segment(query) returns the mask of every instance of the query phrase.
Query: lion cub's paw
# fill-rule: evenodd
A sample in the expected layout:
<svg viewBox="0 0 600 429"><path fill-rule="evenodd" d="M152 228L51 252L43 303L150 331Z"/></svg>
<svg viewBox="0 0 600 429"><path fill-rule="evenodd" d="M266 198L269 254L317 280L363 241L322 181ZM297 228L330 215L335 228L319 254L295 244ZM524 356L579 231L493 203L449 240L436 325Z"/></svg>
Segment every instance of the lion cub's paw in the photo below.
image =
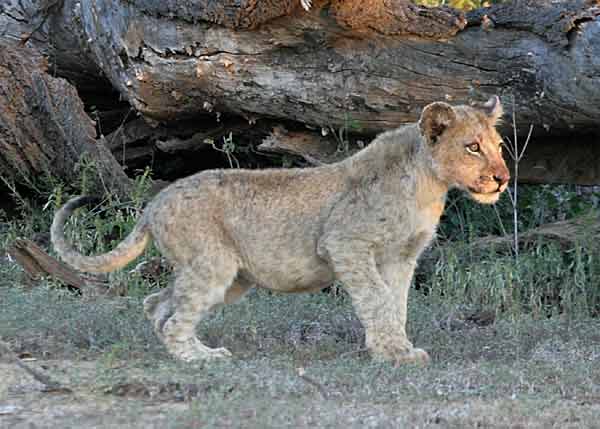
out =
<svg viewBox="0 0 600 429"><path fill-rule="evenodd" d="M225 348L210 348L201 343L198 339L194 338L182 343L178 343L173 347L169 347L172 355L178 359L186 362L203 361L221 359L226 359L232 357L232 353Z"/></svg>
<svg viewBox="0 0 600 429"><path fill-rule="evenodd" d="M430 362L430 358L428 353L424 350L419 348L413 348L405 352L394 357L394 362L396 365L400 365L408 363L415 363L421 365L426 365Z"/></svg>
<svg viewBox="0 0 600 429"><path fill-rule="evenodd" d="M204 351L200 352L193 350L184 350L178 353L174 354L177 358L185 362L205 361L223 359L229 359L232 355L230 351L225 348L219 348L217 349L212 349L208 352Z"/></svg>
<svg viewBox="0 0 600 429"><path fill-rule="evenodd" d="M211 349L210 354L212 359L213 358L218 358L216 359L225 358L230 358L234 355L226 348L222 347L221 348Z"/></svg>
<svg viewBox="0 0 600 429"><path fill-rule="evenodd" d="M160 293L155 293L146 297L143 302L143 308L144 312L149 319L152 316L161 300L161 293L159 292Z"/></svg>
<svg viewBox="0 0 600 429"><path fill-rule="evenodd" d="M428 364L430 360L428 353L424 350L419 348L415 348L407 341L401 338L394 341L386 341L373 344L370 349L372 356L376 359L388 361L398 365L410 363L414 363L422 365Z"/></svg>

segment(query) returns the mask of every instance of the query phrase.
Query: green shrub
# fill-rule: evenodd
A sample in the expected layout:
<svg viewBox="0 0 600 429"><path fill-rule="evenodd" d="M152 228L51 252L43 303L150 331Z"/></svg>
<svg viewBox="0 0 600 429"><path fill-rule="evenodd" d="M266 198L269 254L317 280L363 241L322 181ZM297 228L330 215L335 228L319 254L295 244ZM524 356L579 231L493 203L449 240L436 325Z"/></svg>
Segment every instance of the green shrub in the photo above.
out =
<svg viewBox="0 0 600 429"><path fill-rule="evenodd" d="M457 243L448 247L436 264L434 272L422 287L434 301L491 309L498 313L505 313L513 318L527 313L537 317L547 317L559 314L570 317L597 317L600 313L600 250L590 246L577 245L566 251L551 244L539 243L515 259L512 254L502 254L490 248L488 255L469 256L470 245Z"/></svg>

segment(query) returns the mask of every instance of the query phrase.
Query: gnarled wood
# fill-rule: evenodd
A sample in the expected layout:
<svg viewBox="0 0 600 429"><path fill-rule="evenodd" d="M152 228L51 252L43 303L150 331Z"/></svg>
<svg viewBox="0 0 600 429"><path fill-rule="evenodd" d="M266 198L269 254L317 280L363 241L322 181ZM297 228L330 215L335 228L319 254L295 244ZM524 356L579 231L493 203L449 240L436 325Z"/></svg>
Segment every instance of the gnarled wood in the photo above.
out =
<svg viewBox="0 0 600 429"><path fill-rule="evenodd" d="M1 42L0 47L0 131L0 175L7 181L24 183L35 187L39 179L48 176L60 177L68 182L76 178L83 159L94 163L97 174L90 178L93 186L125 195L129 189L131 183L108 150L101 143L96 142L94 124L86 114L74 87L63 79L51 77L46 71L46 62L34 50Z"/></svg>
<svg viewBox="0 0 600 429"><path fill-rule="evenodd" d="M291 132L280 126L276 126L272 131L262 142L257 148L262 151L290 155L302 158L310 165L319 165L326 164L338 161L350 155L355 152L342 148L337 149L331 141L320 136L315 133L303 132Z"/></svg>
<svg viewBox="0 0 600 429"><path fill-rule="evenodd" d="M594 59L600 57L600 44L595 42L600 35L599 8L588 1L523 0L482 10L469 15L469 26L450 40L442 42L371 35L359 36L336 25L327 13L313 12L272 20L253 31L236 31L203 21L202 16L192 14L192 6L182 2L96 0L88 2L65 0L61 13L52 17L32 43L43 46L46 35L59 71L76 77L95 66L103 72L135 108L149 117L167 121L208 111L221 112L228 111L251 117L264 115L318 125L339 127L351 120L366 131L376 132L415 120L420 109L428 103L443 98L457 102L486 99L492 94L500 94L505 104L510 105L514 96L518 122L523 130L532 122L539 133L570 134L595 130L600 111L600 67ZM13 21L5 37L16 36L25 31ZM8 10L12 16L19 16L18 0L9 0ZM33 7L31 1L23 0L23 4ZM5 13L0 23L9 21Z"/></svg>

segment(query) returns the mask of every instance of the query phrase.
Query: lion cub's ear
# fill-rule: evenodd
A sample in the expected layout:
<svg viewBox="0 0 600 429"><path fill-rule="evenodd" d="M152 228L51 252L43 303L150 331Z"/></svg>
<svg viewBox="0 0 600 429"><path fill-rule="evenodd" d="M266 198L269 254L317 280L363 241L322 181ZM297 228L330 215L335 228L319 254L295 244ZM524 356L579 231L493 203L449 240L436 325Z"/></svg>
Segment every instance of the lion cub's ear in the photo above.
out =
<svg viewBox="0 0 600 429"><path fill-rule="evenodd" d="M440 135L456 121L456 114L452 106L443 102L435 102L428 105L424 108L419 121L419 127L422 133L430 143L435 143Z"/></svg>
<svg viewBox="0 0 600 429"><path fill-rule="evenodd" d="M501 104L500 100L498 96L493 96L483 105L483 109L490 119L494 124L498 121L503 114L503 108Z"/></svg>

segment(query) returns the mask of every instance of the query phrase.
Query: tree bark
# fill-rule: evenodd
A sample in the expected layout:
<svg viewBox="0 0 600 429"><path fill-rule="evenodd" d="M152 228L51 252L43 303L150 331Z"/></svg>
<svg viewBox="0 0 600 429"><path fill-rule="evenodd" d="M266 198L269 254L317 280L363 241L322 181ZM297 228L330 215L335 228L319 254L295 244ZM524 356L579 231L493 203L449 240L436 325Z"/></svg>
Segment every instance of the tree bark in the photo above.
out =
<svg viewBox="0 0 600 429"><path fill-rule="evenodd" d="M51 77L46 71L46 61L33 50L0 42L0 177L10 185L21 183L35 188L43 177L58 177L67 182L74 180L81 170L83 162L88 161L95 172L89 177L91 188L108 189L124 196L130 188L130 182L110 152L100 141L96 141L94 124L86 114L75 88L63 79Z"/></svg>
<svg viewBox="0 0 600 429"><path fill-rule="evenodd" d="M171 8L166 17L163 2L98 0L87 2L65 0L63 8L47 21L47 53L56 60L59 73L89 74L96 67L145 115L161 120L168 120L209 110L235 112L249 117L267 115L317 125L344 126L350 119L365 130L380 131L415 119L423 105L441 98L459 102L481 99L499 93L510 108L514 96L519 125L539 124L539 130L548 129L556 133L595 129L600 112L600 65L594 60L600 56L600 44L594 43L600 34L599 9L582 0L553 2L549 1L518 1L470 14L469 27L446 42L356 34L342 29L325 14L312 13L272 20L255 31L236 31L202 21L191 22L187 9Z"/></svg>
<svg viewBox="0 0 600 429"><path fill-rule="evenodd" d="M568 157L574 146L585 147L574 136L587 136L589 144L597 145L597 124L600 117L600 9L594 0L519 0L469 13L467 28L444 40L390 36L371 28L357 30L341 21L338 3L315 3L308 14L295 8L277 19L270 15L255 30L231 29L208 21L221 22L232 27L252 27L235 18L226 22L210 16L214 4L227 11L230 5L223 0L204 1L98 0L86 2L65 0L62 6L28 42L48 55L56 71L82 87L98 85L97 76L106 76L125 99L148 119L163 122L195 117L201 113L233 112L253 121L261 117L300 122L317 127L349 128L371 134L416 120L423 106L441 98L457 104L487 99L490 95L500 94L509 116L514 110L519 133L525 135L531 123L535 128L531 151L551 135L555 140L570 136L560 143L560 156ZM34 0L8 0L0 19L6 38L20 39L35 26ZM535 180L574 181L574 177L552 174L541 177L537 171ZM506 121L502 132L512 137L511 121ZM600 177L595 173L585 184L600 183ZM521 168L523 180L529 172ZM533 165L539 160L528 157Z"/></svg>

